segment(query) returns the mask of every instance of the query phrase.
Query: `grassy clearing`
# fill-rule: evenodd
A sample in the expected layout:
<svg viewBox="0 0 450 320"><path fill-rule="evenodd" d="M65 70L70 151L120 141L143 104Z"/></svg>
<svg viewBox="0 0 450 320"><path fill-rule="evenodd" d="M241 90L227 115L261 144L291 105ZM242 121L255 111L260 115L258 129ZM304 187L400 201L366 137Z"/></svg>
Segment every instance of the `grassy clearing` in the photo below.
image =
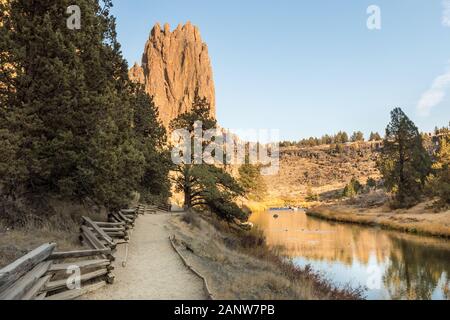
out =
<svg viewBox="0 0 450 320"><path fill-rule="evenodd" d="M358 299L362 297L360 289L356 290L348 288L342 289L335 288L324 279L309 269L300 269L296 267L286 258L281 255L282 250L270 249L267 245L262 232L256 229L245 231L222 223L211 217L192 212L180 217L178 216L172 218L169 228L176 237L178 245L189 262L206 277L215 297L219 299L238 299L249 300L260 299L264 300L269 299L315 300L320 299Z"/></svg>
<svg viewBox="0 0 450 320"><path fill-rule="evenodd" d="M422 235L450 238L450 211L437 213L432 211L430 203L422 203L410 209L392 210L386 206L382 206L374 208L362 208L357 205L339 203L337 204L332 204L315 207L307 211L307 215L327 220L339 222L351 223L369 226L376 226L386 229Z"/></svg>

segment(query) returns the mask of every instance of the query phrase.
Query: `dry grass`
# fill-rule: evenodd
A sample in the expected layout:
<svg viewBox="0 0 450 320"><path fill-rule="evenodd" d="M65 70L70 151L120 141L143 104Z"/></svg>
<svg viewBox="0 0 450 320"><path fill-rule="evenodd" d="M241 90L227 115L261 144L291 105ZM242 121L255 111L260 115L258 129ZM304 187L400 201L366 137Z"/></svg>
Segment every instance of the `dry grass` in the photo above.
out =
<svg viewBox="0 0 450 320"><path fill-rule="evenodd" d="M55 214L47 216L29 215L25 215L20 218L20 223L12 224L6 220L0 220L0 268L5 266L32 250L45 243L50 242L56 242L58 250L69 250L81 248L79 240L79 231L82 215L89 216L96 220L104 220L107 216L102 212L95 213L94 211L82 206L65 203L56 203L52 205L55 210Z"/></svg>
<svg viewBox="0 0 450 320"><path fill-rule="evenodd" d="M303 148L282 148L280 151L281 156L280 163L280 169L277 175L264 177L268 188L268 198L290 199L295 202L306 198L309 186L314 194L321 194L321 199L326 198L328 194L333 194L336 190L340 190L354 177L364 183L370 176L377 179L380 175L376 167L376 161L377 154L371 143L357 143L347 145L343 153L334 153L330 145L325 145L317 147Z"/></svg>
<svg viewBox="0 0 450 320"><path fill-rule="evenodd" d="M410 209L404 209L392 210L386 205L371 207L366 205L364 199L360 201L346 202L337 202L326 205L318 206L307 211L308 215L327 220L341 222L352 223L371 226L377 226L388 229L416 234L450 238L450 210L437 213L431 208L432 201L424 202Z"/></svg>
<svg viewBox="0 0 450 320"><path fill-rule="evenodd" d="M309 269L300 269L296 267L288 260L278 253L282 251L269 249L262 232L255 229L249 232L241 230L236 227L230 227L210 217L200 216L199 214L189 213L189 218L183 217L174 217L168 227L176 237L179 247L192 265L206 277L215 297L219 299L241 299L246 300L263 299L283 299L296 300L319 299L356 299L361 297L359 290L346 289L342 290L335 288Z"/></svg>

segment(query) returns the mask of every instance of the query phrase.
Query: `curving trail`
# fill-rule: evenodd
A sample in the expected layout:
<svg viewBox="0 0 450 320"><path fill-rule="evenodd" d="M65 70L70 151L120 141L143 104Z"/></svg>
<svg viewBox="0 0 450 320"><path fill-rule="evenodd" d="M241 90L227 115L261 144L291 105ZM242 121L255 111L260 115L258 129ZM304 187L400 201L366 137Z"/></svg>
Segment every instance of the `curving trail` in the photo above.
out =
<svg viewBox="0 0 450 320"><path fill-rule="evenodd" d="M113 285L108 285L97 291L83 297L83 299L94 300L145 300L149 299L156 300L201 300L206 298L201 280L188 270L172 248L168 239L169 235L165 227L171 214L158 214L154 215L146 215L138 217L135 228L132 232L128 252L128 257L126 267L121 266L125 255L125 245L119 245L116 254L115 268L114 273L116 277Z"/></svg>

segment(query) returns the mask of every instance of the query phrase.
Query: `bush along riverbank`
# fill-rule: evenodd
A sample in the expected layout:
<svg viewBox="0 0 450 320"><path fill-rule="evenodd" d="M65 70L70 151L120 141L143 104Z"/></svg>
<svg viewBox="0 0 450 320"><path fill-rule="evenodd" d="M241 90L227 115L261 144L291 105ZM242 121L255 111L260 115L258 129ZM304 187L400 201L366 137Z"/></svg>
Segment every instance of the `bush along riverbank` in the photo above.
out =
<svg viewBox="0 0 450 320"><path fill-rule="evenodd" d="M211 216L195 212L190 212L180 216L173 216L168 227L174 237L176 245L188 262L206 278L215 299L242 299L246 300L263 299L318 300L322 299L351 300L364 298L362 288L337 288L308 268L302 269L298 268L289 260L281 254L282 250L272 249L267 246L263 232L257 229L245 231L235 226L221 222Z"/></svg>

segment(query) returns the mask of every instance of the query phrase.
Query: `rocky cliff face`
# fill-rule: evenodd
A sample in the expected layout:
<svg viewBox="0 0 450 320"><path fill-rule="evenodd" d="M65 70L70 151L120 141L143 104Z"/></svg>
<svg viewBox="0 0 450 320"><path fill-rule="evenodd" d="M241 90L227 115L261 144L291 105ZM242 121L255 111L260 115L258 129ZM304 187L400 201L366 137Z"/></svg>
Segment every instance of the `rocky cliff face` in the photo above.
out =
<svg viewBox="0 0 450 320"><path fill-rule="evenodd" d="M164 125L168 127L172 119L185 112L190 110L196 93L201 97L206 97L211 104L211 113L215 118L215 91L211 65L206 44L202 42L198 28L188 22L183 26L179 25L175 30L171 31L169 25L165 24L163 30L158 23L151 29L150 38L146 43L141 66L135 64L130 71L130 78L134 81L144 84L147 93L154 96L154 100L159 109L160 117Z"/></svg>

